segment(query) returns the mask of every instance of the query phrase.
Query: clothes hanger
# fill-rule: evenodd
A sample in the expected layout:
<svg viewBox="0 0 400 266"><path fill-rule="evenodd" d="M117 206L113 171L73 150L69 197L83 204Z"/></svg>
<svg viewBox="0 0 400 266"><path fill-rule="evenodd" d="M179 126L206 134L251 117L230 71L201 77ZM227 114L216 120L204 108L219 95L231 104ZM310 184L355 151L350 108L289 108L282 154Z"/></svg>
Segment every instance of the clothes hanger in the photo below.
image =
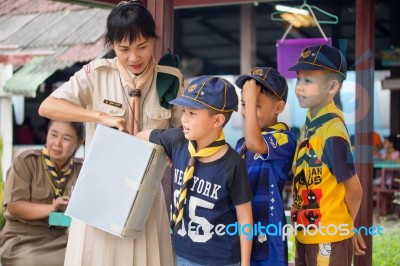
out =
<svg viewBox="0 0 400 266"><path fill-rule="evenodd" d="M329 40L328 39L325 34L320 25L321 24L337 24L338 22L338 17L323 10L317 7L312 5L308 5L306 0L304 0L302 5L293 7L291 8L295 8L304 10L308 10L312 17L312 20L307 20L310 22L314 22L317 26L322 35L327 42ZM302 20L295 19L291 20L286 20L281 17L280 14L289 12L290 14L290 9L286 10L288 11L279 11L273 12L270 16L271 20L276 21L305 21L304 19ZM318 20L315 15L313 9L326 16L330 18L332 19L330 20ZM290 24L283 36L281 40L281 42L285 39L288 33L289 33L293 26L293 24Z"/></svg>

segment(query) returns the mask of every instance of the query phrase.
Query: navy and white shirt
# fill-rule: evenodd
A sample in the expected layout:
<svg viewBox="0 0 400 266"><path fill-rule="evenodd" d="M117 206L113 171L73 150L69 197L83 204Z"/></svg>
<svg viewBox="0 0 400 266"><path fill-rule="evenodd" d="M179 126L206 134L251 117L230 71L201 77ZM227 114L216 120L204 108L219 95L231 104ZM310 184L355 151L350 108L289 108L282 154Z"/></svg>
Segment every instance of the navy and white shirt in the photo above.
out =
<svg viewBox="0 0 400 266"><path fill-rule="evenodd" d="M212 162L204 163L196 161L193 177L190 182L184 208L183 224L181 229L174 233L173 238L174 249L177 255L193 262L206 265L224 265L240 262L240 240L238 235L227 234L226 227L237 222L234 206L250 202L253 197L250 187L245 162L230 146L224 156ZM158 129L151 131L150 141L164 147L167 154L173 162L174 172L174 202L177 202L183 178L190 156L188 149L188 140L184 138L183 130L179 128L166 130Z"/></svg>
<svg viewBox="0 0 400 266"><path fill-rule="evenodd" d="M286 220L282 198L282 191L291 169L296 147L296 138L293 132L283 129L280 122L278 124L270 128L268 132L262 132L262 135L268 147L268 154L261 154L245 151L244 155L248 171L251 187L254 197L252 204L254 225L260 223L263 226L273 225L269 230L272 234L279 231L279 226L286 225ZM265 265L283 265L287 264L287 251L286 240L282 241L281 235L268 235L264 238L263 235L256 235L253 239L253 244L251 258L253 260L262 260L270 263ZM244 138L240 138L236 146L236 151L242 154Z"/></svg>

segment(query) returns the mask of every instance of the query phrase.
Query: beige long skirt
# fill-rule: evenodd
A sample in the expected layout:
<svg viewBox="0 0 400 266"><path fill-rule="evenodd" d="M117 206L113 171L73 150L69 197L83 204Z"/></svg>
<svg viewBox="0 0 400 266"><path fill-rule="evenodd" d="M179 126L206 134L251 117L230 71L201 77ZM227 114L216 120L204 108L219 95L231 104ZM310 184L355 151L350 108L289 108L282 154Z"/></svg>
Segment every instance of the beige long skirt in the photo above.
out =
<svg viewBox="0 0 400 266"><path fill-rule="evenodd" d="M168 217L163 191L160 185L147 222L143 234L137 239L132 239L119 237L96 228L74 219L73 220L70 229L64 266L69 266L132 266L157 266L162 265L168 266L173 265L173 256Z"/></svg>

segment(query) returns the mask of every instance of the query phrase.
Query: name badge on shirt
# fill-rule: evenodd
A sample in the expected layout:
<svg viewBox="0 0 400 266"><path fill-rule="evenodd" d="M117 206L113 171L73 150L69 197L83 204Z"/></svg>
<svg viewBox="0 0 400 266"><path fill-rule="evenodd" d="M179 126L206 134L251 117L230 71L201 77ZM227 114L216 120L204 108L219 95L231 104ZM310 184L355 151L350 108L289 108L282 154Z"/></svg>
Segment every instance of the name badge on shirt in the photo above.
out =
<svg viewBox="0 0 400 266"><path fill-rule="evenodd" d="M122 108L122 104L120 103L119 103L105 99L104 99L103 103L109 105L114 106L120 108Z"/></svg>

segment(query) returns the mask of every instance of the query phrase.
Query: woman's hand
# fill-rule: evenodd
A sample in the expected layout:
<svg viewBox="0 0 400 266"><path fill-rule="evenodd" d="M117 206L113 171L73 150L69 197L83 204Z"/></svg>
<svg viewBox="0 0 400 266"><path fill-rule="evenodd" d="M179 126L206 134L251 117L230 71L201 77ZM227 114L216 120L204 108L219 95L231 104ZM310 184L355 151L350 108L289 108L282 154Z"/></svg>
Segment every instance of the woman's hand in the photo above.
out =
<svg viewBox="0 0 400 266"><path fill-rule="evenodd" d="M69 202L70 197L68 196L61 196L63 197L58 197L58 198L53 200L52 207L53 205L52 211L57 212L63 212L65 211L67 206Z"/></svg>
<svg viewBox="0 0 400 266"><path fill-rule="evenodd" d="M111 116L105 113L100 113L100 118L99 123L105 126L118 129L120 131L127 132L126 126L126 122L125 118Z"/></svg>

